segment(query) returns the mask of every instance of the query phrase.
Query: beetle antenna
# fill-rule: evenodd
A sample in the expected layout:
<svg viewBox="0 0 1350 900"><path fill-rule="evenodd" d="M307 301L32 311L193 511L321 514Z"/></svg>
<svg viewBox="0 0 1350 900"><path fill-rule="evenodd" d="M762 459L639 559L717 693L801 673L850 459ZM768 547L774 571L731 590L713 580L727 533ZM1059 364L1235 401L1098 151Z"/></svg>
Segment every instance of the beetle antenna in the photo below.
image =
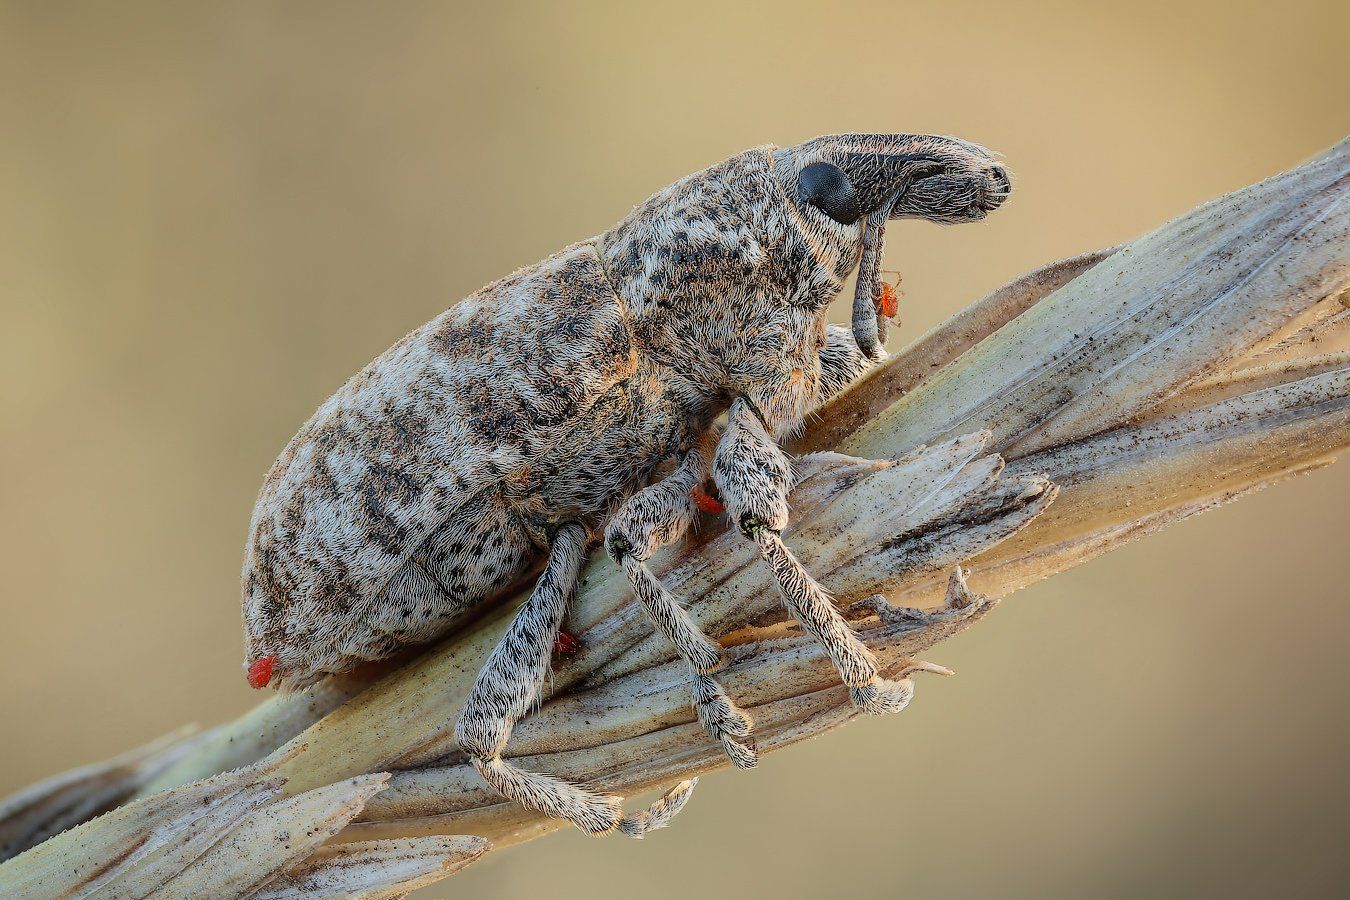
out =
<svg viewBox="0 0 1350 900"><path fill-rule="evenodd" d="M852 313L852 331L858 346L869 359L878 360L884 356L885 322L878 309L878 298L880 291L880 268L884 247L885 225L894 202L892 201L873 211L863 221L863 230Z"/></svg>

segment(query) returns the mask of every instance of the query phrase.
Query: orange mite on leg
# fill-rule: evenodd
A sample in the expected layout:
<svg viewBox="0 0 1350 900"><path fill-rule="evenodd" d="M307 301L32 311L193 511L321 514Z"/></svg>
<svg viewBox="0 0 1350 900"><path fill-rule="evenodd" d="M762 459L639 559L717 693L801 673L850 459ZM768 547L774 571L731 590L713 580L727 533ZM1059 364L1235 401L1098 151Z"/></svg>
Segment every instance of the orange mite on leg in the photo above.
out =
<svg viewBox="0 0 1350 900"><path fill-rule="evenodd" d="M277 654L272 653L255 660L249 667L247 675L248 684L255 689L265 688L271 679L273 668L278 659Z"/></svg>
<svg viewBox="0 0 1350 900"><path fill-rule="evenodd" d="M887 283L882 283L881 292L878 305L882 316L889 319L895 316L898 310L898 297L893 287Z"/></svg>
<svg viewBox="0 0 1350 900"><path fill-rule="evenodd" d="M697 486L691 490L691 497L697 506L702 512L713 515L720 515L726 511L725 505L701 488Z"/></svg>
<svg viewBox="0 0 1350 900"><path fill-rule="evenodd" d="M880 315L888 319L894 318L898 312L898 305L901 294L899 287L902 277L898 271L890 270L883 270L882 274L894 275L894 283L883 280L880 283L877 304Z"/></svg>

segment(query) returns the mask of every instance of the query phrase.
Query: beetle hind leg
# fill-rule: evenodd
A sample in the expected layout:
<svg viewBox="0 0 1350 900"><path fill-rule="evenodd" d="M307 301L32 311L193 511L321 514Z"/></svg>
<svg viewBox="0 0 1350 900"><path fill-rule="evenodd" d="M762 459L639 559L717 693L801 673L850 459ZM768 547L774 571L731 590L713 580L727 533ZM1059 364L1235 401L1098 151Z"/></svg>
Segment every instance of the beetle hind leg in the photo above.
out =
<svg viewBox="0 0 1350 900"><path fill-rule="evenodd" d="M569 821L590 834L602 834L615 830L636 837L667 824L684 805L695 783L683 781L647 810L625 817L617 797L587 791L553 776L520 769L501 758L515 723L538 701L555 640L577 582L585 548L585 530L578 524L560 526L551 545L549 559L533 590L478 675L456 727L455 738L482 778L499 793L528 807Z"/></svg>
<svg viewBox="0 0 1350 900"><path fill-rule="evenodd" d="M707 458L701 450L696 449L688 453L673 474L630 497L612 519L605 534L608 553L624 571L635 594L655 627L672 643L691 670L691 702L701 724L738 768L751 768L757 764L757 755L752 738L752 718L738 707L712 675L725 665L723 650L705 634L650 570L645 562L655 550L678 539L687 529L694 515L693 493L707 476Z"/></svg>

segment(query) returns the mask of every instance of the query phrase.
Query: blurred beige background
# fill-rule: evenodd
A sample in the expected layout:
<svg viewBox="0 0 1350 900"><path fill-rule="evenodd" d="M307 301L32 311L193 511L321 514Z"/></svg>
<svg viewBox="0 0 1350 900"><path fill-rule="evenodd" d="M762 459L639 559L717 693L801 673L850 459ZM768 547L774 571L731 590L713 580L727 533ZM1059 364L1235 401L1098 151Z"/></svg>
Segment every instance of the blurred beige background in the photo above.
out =
<svg viewBox="0 0 1350 900"><path fill-rule="evenodd" d="M887 261L905 271L905 317L896 348L977 296L1038 263L1129 238L1202 201L1299 162L1348 131L1344 3L794 3L458 7L450 3L0 4L0 630L0 795L53 772L118 752L189 720L216 723L257 701L241 678L237 583L244 530L263 471L303 419L352 372L401 335L488 280L605 227L658 186L746 147L840 130L930 131L960 135L1004 151L1017 179L1014 201L985 225L947 230L909 223L894 231ZM1350 879L1350 705L1346 701L1350 595L1344 581L1350 466L1343 464L1217 511L1014 597L990 621L935 653L959 678L925 684L911 710L769 757L757 772L711 776L675 827L644 842L586 839L573 831L494 857L431 894L483 898L868 897L1344 896Z"/></svg>

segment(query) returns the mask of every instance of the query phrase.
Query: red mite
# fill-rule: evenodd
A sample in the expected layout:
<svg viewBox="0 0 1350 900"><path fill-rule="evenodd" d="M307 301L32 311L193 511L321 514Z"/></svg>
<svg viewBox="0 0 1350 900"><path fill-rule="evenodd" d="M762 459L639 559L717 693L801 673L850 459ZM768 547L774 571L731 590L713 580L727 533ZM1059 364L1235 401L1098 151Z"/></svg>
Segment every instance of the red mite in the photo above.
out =
<svg viewBox="0 0 1350 900"><path fill-rule="evenodd" d="M574 655L580 651L581 647L581 641L575 636L566 631L560 631L555 641L554 646L553 653L558 656L566 657Z"/></svg>
<svg viewBox="0 0 1350 900"><path fill-rule="evenodd" d="M895 275L895 282L882 281L882 285L877 289L876 304L876 312L882 313L882 317L895 318L895 313L900 313L900 273L892 269L882 269L882 275Z"/></svg>
<svg viewBox="0 0 1350 900"><path fill-rule="evenodd" d="M888 283L883 282L878 306L883 317L890 318L894 317L898 309L898 298L894 288Z"/></svg>
<svg viewBox="0 0 1350 900"><path fill-rule="evenodd" d="M691 496L697 506L702 512L713 515L720 515L726 511L725 505L699 487L696 486L691 492Z"/></svg>
<svg viewBox="0 0 1350 900"><path fill-rule="evenodd" d="M248 667L247 680L251 687L258 689L265 688L271 679L273 668L278 659L277 654L271 653L256 660Z"/></svg>

